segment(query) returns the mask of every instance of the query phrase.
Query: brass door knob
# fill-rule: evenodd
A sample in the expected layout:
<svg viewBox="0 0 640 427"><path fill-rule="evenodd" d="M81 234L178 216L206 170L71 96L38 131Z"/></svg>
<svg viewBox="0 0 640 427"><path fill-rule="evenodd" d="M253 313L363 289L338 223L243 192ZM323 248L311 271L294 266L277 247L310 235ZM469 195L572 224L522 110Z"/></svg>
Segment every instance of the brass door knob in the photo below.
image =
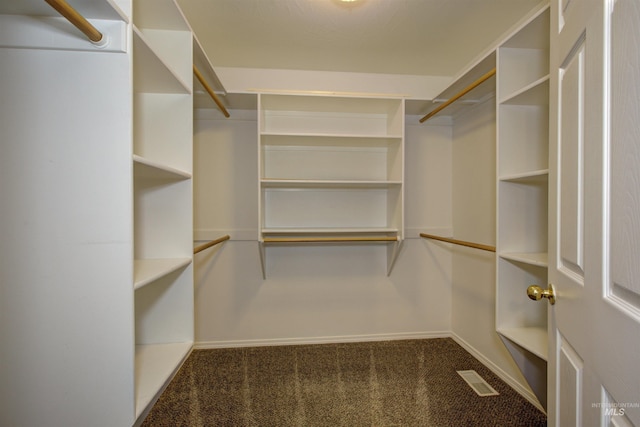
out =
<svg viewBox="0 0 640 427"><path fill-rule="evenodd" d="M545 290L540 287L536 285L532 285L527 288L527 294L530 299L537 301L543 298L547 298L552 306L555 304L555 294L553 285L549 283L549 289Z"/></svg>

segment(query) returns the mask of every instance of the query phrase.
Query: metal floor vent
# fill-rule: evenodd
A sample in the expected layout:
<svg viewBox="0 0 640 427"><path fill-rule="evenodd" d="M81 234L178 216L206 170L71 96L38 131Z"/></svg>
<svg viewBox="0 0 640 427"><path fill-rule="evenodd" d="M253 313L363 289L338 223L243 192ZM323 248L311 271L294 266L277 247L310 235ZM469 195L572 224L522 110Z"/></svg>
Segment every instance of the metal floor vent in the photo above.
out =
<svg viewBox="0 0 640 427"><path fill-rule="evenodd" d="M499 393L493 388L474 370L466 370L462 371L456 371L469 385L480 397L489 396L499 395Z"/></svg>

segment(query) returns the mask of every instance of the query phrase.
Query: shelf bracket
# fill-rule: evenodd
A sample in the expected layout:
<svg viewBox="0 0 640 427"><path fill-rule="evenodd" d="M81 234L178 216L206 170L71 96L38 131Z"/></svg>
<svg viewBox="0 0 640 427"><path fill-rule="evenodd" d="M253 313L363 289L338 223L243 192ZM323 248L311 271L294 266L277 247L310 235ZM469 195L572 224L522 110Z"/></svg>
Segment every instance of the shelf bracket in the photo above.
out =
<svg viewBox="0 0 640 427"><path fill-rule="evenodd" d="M260 241L258 241L258 245L259 253L260 256L261 268L263 280L266 280L266 262L265 253L264 242Z"/></svg>
<svg viewBox="0 0 640 427"><path fill-rule="evenodd" d="M388 251L387 260L387 276L390 276L394 266L402 247L404 240L398 240L391 245L387 250Z"/></svg>

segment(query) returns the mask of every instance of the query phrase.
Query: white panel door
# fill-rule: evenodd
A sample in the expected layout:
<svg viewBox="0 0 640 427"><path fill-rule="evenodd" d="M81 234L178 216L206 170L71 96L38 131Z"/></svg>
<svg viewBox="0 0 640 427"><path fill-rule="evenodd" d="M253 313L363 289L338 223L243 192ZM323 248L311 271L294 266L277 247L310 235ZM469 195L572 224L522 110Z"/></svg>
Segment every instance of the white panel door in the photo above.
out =
<svg viewBox="0 0 640 427"><path fill-rule="evenodd" d="M549 425L561 427L589 425L606 426L640 425L640 24L640 0L553 0L551 30L550 175L549 202L549 280L556 292L556 303L549 311Z"/></svg>

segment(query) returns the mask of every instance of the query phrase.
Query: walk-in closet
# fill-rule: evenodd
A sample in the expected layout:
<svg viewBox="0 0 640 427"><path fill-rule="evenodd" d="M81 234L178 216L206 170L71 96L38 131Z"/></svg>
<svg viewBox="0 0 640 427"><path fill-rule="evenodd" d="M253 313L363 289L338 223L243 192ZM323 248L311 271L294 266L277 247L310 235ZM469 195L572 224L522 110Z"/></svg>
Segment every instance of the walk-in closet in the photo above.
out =
<svg viewBox="0 0 640 427"><path fill-rule="evenodd" d="M640 14L638 0L526 0L482 6L473 1L363 0L87 0L0 0L0 234L3 240L0 261L0 426L140 426L160 401L147 426L169 417L175 401L162 395L202 381L202 367L220 366L225 380L216 384L239 402L229 419L247 420L249 408L269 401L249 379L289 370L296 395L275 388L273 400L287 406L292 425L319 425L355 416L357 404L372 411L364 424L379 425L452 423L456 415L446 404L413 413L409 403L380 399L381 392L401 395L392 373L407 377L416 391L407 401L425 408L437 401L426 396L431 377L440 387L451 380L438 376L460 362L500 382L486 396L510 395L529 411L523 421L559 426L589 424L587 414L598 415L602 425L640 425L638 369L621 378L633 359L628 349L607 357L588 338L623 348L624 338L638 331L638 271L627 255L609 264L614 254L637 254L635 210L640 189L621 178L615 166L640 158L634 142L621 143L626 155L614 150L606 135L633 142L638 102L617 77L640 63L640 55L631 54L640 37L629 23ZM371 397L328 415L309 391L322 390L344 403L353 392ZM401 39L424 18L424 50ZM182 409L202 422L206 408L185 399ZM335 365L304 365L319 351ZM210 394L203 402L225 407L226 395ZM624 112L615 129L611 131L609 111ZM439 12L450 33L434 34ZM392 68L410 55L415 68ZM586 313L602 313L579 326L576 319ZM453 380L474 388L468 376L463 372ZM336 387L321 381L332 371L338 380ZM301 36L278 39L289 27ZM402 412L404 418L385 417L385 410ZM620 335L605 334L605 327L618 328ZM616 360L615 369L604 368L609 357ZM343 60L327 61L330 49ZM473 411L488 411L483 400Z"/></svg>

